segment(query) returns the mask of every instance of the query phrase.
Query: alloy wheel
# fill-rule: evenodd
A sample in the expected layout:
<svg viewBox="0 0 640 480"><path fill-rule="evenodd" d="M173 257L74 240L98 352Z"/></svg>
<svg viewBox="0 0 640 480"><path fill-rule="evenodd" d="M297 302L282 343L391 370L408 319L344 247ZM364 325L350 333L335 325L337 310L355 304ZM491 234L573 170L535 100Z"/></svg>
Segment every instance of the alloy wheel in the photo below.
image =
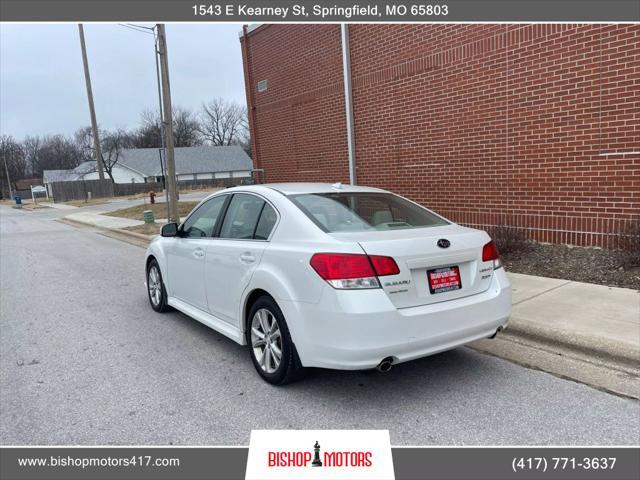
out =
<svg viewBox="0 0 640 480"><path fill-rule="evenodd" d="M160 305L162 294L162 286L159 272L157 266L153 265L149 270L148 279L148 284L149 294L152 302L155 307L157 307Z"/></svg>
<svg viewBox="0 0 640 480"><path fill-rule="evenodd" d="M282 358L282 335L277 321L275 317L268 309L263 308L256 311L252 319L251 330L251 344L255 358L263 371L270 374L275 372L280 365Z"/></svg>

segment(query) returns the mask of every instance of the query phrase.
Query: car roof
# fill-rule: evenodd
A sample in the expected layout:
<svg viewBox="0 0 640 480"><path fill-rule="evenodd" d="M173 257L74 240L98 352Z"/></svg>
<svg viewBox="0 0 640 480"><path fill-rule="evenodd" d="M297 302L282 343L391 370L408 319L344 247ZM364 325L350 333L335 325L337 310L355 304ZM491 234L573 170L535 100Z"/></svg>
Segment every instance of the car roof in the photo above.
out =
<svg viewBox="0 0 640 480"><path fill-rule="evenodd" d="M378 188L355 185L343 184L338 182L333 184L327 183L298 183L292 182L290 183L281 183L261 184L261 186L273 189L285 195L320 193L330 193L341 192L345 193L350 192L371 192L386 193L386 191Z"/></svg>

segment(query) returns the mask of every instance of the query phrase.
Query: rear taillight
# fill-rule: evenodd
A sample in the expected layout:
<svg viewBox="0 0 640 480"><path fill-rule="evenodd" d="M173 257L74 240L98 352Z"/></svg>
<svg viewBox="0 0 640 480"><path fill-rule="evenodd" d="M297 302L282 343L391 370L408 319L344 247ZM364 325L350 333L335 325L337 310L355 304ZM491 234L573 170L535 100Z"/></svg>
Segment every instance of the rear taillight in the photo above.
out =
<svg viewBox="0 0 640 480"><path fill-rule="evenodd" d="M494 270L502 267L502 263L499 254L498 250L493 240L484 245L482 252L482 261L485 262L492 261Z"/></svg>
<svg viewBox="0 0 640 480"><path fill-rule="evenodd" d="M395 261L392 257L370 255L369 258L377 276L396 275L400 273L398 266Z"/></svg>
<svg viewBox="0 0 640 480"><path fill-rule="evenodd" d="M317 253L312 256L310 264L315 271L326 281L336 289L364 289L379 288L380 284L377 277L388 275L395 275L399 273L399 269L393 258L382 256L370 256L363 254Z"/></svg>

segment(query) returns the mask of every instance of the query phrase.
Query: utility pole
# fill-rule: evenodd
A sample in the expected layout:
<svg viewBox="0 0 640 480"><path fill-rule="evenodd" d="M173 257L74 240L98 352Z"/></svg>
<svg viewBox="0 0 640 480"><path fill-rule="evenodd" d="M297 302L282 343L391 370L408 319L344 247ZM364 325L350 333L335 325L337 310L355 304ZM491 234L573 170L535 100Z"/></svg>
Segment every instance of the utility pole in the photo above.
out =
<svg viewBox="0 0 640 480"><path fill-rule="evenodd" d="M3 152L3 157L5 170L7 181L9 192L9 198L12 199L13 197L13 192L12 190L10 177L8 167L7 165L6 154L7 153Z"/></svg>
<svg viewBox="0 0 640 480"><path fill-rule="evenodd" d="M169 75L167 48L165 28L164 24L157 24L158 42L160 61L160 65L162 80L163 122L166 151L167 186L169 205L169 221L179 223L180 219L178 214L177 199L176 176L174 150L174 144L172 124L172 110Z"/></svg>
<svg viewBox="0 0 640 480"><path fill-rule="evenodd" d="M94 105L87 55L83 28L83 24L78 24L81 47L84 69L85 80L91 118L92 130L94 142L97 166L99 178L101 180L105 179L104 172L104 168L99 136Z"/></svg>
<svg viewBox="0 0 640 480"><path fill-rule="evenodd" d="M159 151L160 159L161 173L163 177L163 184L165 192L165 200L167 211L167 218L169 218L169 202L168 189L166 184L167 178L163 155L165 155L165 141L163 123L163 112L162 99L160 73L159 60L158 61L159 54L157 28L154 34L154 54L156 69L156 75L159 105L160 129L161 147Z"/></svg>

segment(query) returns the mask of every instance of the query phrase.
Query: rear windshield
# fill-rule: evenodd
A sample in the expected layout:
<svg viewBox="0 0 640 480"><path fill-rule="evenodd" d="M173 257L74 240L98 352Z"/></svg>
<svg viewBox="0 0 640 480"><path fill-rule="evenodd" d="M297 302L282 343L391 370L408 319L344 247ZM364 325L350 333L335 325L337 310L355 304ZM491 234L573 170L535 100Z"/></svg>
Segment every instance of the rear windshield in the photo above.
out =
<svg viewBox="0 0 640 480"><path fill-rule="evenodd" d="M289 197L307 216L326 232L355 232L373 230L392 230L428 227L446 225L447 221L425 209L396 195L385 193L377 193L360 192L356 193L324 193L291 195Z"/></svg>

